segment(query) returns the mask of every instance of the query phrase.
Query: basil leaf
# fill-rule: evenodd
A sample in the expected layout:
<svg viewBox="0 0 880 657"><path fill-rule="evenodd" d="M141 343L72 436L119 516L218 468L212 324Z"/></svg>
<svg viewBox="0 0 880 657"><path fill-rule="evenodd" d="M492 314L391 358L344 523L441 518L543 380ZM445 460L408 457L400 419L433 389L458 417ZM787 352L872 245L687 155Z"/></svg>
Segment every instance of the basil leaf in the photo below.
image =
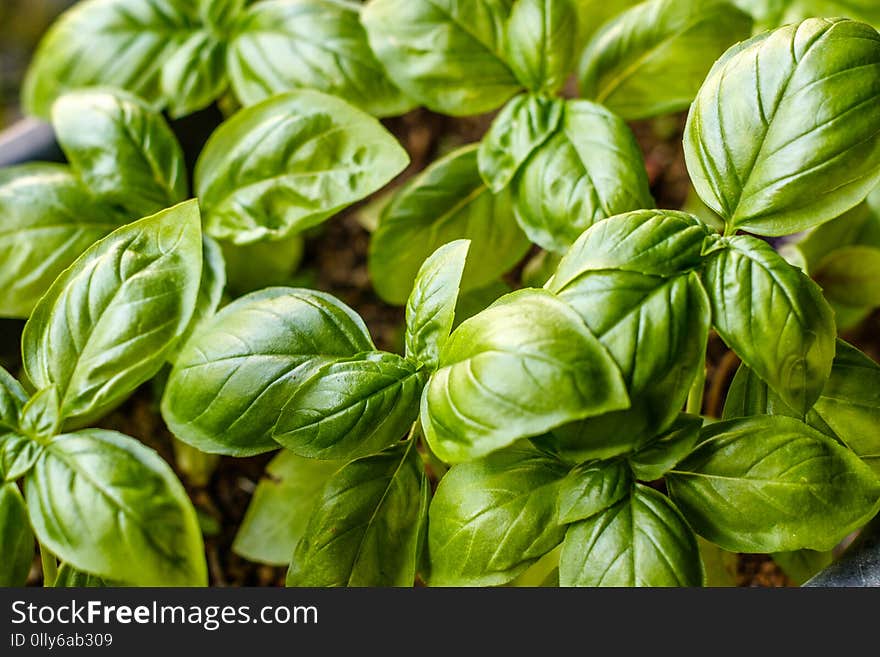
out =
<svg viewBox="0 0 880 657"><path fill-rule="evenodd" d="M830 565L834 559L832 551L799 550L788 552L778 552L771 555L774 562L799 586Z"/></svg>
<svg viewBox="0 0 880 657"><path fill-rule="evenodd" d="M202 235L202 270L199 290L193 314L188 326L175 347L174 352L169 360L173 361L188 339L199 326L215 314L223 298L224 289L226 285L226 268L221 247L218 243L207 235Z"/></svg>
<svg viewBox="0 0 880 657"><path fill-rule="evenodd" d="M221 243L226 268L227 288L230 295L236 297L271 286L284 286L292 284L296 279L295 274L303 260L305 243L302 235L294 235L282 239L269 242L256 242L244 245L235 245L228 242Z"/></svg>
<svg viewBox="0 0 880 657"><path fill-rule="evenodd" d="M576 0L575 4L579 18L579 31L580 35L579 44L585 44L594 33L611 19L636 4L643 0Z"/></svg>
<svg viewBox="0 0 880 657"><path fill-rule="evenodd" d="M880 474L880 436L876 429L880 420L880 365L843 340L837 339L836 353L830 375L819 398L805 416L792 409L745 365L740 366L729 388L722 419L731 419L754 415L781 415L801 419L815 429L842 442Z"/></svg>
<svg viewBox="0 0 880 657"><path fill-rule="evenodd" d="M228 59L229 73L235 93L245 106L257 103L272 95L298 88L309 88L340 97L366 112L380 117L400 115L413 108L414 104L390 80L370 48L365 30L360 21L361 8L355 3L332 0L267 0L251 6L238 22L236 33L231 42Z"/></svg>
<svg viewBox="0 0 880 657"><path fill-rule="evenodd" d="M750 236L738 236L724 239L717 250L708 257L704 277L711 303L714 326L726 344L783 398L787 404L800 413L805 413L818 397L829 375L834 356L836 332L833 314L817 285L798 269L788 264L769 244ZM770 350L767 345L777 345Z"/></svg>
<svg viewBox="0 0 880 657"><path fill-rule="evenodd" d="M788 23L793 22L814 16L843 16L868 23L876 27L880 24L880 9L870 0L787 0L783 3L785 7L785 12L779 23Z"/></svg>
<svg viewBox="0 0 880 657"><path fill-rule="evenodd" d="M670 494L695 530L709 540L728 550L742 552L775 552L802 549L829 550L850 532L860 527L880 509L880 480L854 453L798 420L780 416L761 416L710 424L703 430L702 441L695 451L665 477Z"/></svg>
<svg viewBox="0 0 880 657"><path fill-rule="evenodd" d="M313 91L302 90L270 98L238 112L214 131L199 156L195 169L195 188L205 213L206 229L212 236L241 244L268 239L278 239L314 226L382 187L407 166L410 157L392 135L376 120L340 99Z"/></svg>
<svg viewBox="0 0 880 657"><path fill-rule="evenodd" d="M569 526L565 536L560 561L560 586L621 587L643 586L654 587L677 587L702 586L705 577L696 537L682 516L666 496L648 487L636 484L631 495L614 506L591 518Z"/></svg>
<svg viewBox="0 0 880 657"><path fill-rule="evenodd" d="M580 94L605 106L626 120L642 119L687 109L697 93L712 65L730 45L751 36L752 18L725 0L650 0L639 4L609 21L591 40L584 51L579 72Z"/></svg>
<svg viewBox="0 0 880 657"><path fill-rule="evenodd" d="M73 88L100 85L125 89L159 105L164 104L159 85L162 65L198 26L194 3L183 0L88 0L78 3L59 17L42 38L27 71L22 90L22 103L27 113L48 119L52 102L65 91Z"/></svg>
<svg viewBox="0 0 880 657"><path fill-rule="evenodd" d="M20 425L22 433L37 440L50 438L59 432L62 418L60 414L60 401L56 385L51 385L36 392L22 409Z"/></svg>
<svg viewBox="0 0 880 657"><path fill-rule="evenodd" d="M34 539L28 519L25 503L16 485L11 483L0 484L0 554L4 555L0 563L0 587L24 587L34 558Z"/></svg>
<svg viewBox="0 0 880 657"><path fill-rule="evenodd" d="M502 280L498 280L485 286L471 290L460 295L455 310L455 315L453 325L453 330L466 320L480 313L501 297L514 291L510 285Z"/></svg>
<svg viewBox="0 0 880 657"><path fill-rule="evenodd" d="M13 430L17 429L22 408L27 403L28 395L17 379L10 375L4 368L0 367L0 427Z"/></svg>
<svg viewBox="0 0 880 657"><path fill-rule="evenodd" d="M330 295L320 292L290 288L269 288L242 297L228 305L200 326L181 351L170 374L161 403L162 415L175 437L205 452L242 456L257 454L278 448L270 434L284 406L296 391L321 365L374 349L367 328L356 313Z"/></svg>
<svg viewBox="0 0 880 657"><path fill-rule="evenodd" d="M331 477L316 502L305 533L295 549L287 577L287 586L360 586L413 587L420 551L421 528L428 507L429 487L422 463L412 440L389 448L378 454L350 462Z"/></svg>
<svg viewBox="0 0 880 657"><path fill-rule="evenodd" d="M633 483L633 475L628 464L622 460L585 463L574 468L561 482L557 502L558 522L566 524L576 522L590 517L610 507L630 494Z"/></svg>
<svg viewBox="0 0 880 657"><path fill-rule="evenodd" d="M506 59L517 78L524 86L535 92L555 93L564 86L573 62L578 33L578 17L572 0L517 0L514 4L507 24Z"/></svg>
<svg viewBox="0 0 880 657"><path fill-rule="evenodd" d="M406 307L406 356L420 362L430 369L436 369L439 362L439 355L451 332L455 318L455 311L462 277L470 244L469 240L457 240L441 247L428 257L420 269Z"/></svg>
<svg viewBox="0 0 880 657"><path fill-rule="evenodd" d="M200 21L217 33L224 34L231 30L247 6L251 4L252 0L197 0Z"/></svg>
<svg viewBox="0 0 880 657"><path fill-rule="evenodd" d="M459 116L488 112L500 106L522 87L505 60L506 27L513 2L509 0L471 0L464 2L453 0L371 0L363 9L361 19L366 29L371 47L394 81L407 95L430 109L445 114Z"/></svg>
<svg viewBox="0 0 880 657"><path fill-rule="evenodd" d="M0 214L3 218L3 228L0 232L0 285L5 292L0 298L0 316L27 318L36 303L58 276L84 251L95 242L129 220L126 216L96 200L66 166L46 163L30 163L0 170Z"/></svg>
<svg viewBox="0 0 880 657"><path fill-rule="evenodd" d="M418 417L420 396L426 378L419 365L393 354L382 352L372 352L349 359L336 361L322 367L298 388L288 403L284 406L272 431L272 438L286 448L303 457L326 459L350 459L373 454L401 440Z"/></svg>
<svg viewBox="0 0 880 657"><path fill-rule="evenodd" d="M251 561L279 566L288 566L295 547L305 532L309 517L323 487L330 478L344 463L337 461L324 461L300 457L287 450L283 450L268 463L264 476L258 483L232 545L233 552Z"/></svg>
<svg viewBox="0 0 880 657"><path fill-rule="evenodd" d="M454 463L482 456L522 438L538 435L560 424L628 407L629 401L620 371L608 353L575 312L565 303L544 290L524 289L505 296L485 311L466 321L455 330L441 353L440 367L431 378L422 399L421 418L426 437L433 451L445 462Z"/></svg>
<svg viewBox="0 0 880 657"><path fill-rule="evenodd" d="M583 100L566 101L562 125L553 136L533 152L520 169L512 185L514 210L517 220L530 239L547 250L565 252L586 228L607 217L654 205L641 152L632 133L623 120L599 105Z"/></svg>
<svg viewBox="0 0 880 657"><path fill-rule="evenodd" d="M880 35L868 25L847 20L814 18L759 35L730 49L714 66L692 105L685 132L685 154L690 178L703 201L726 220L728 234L740 229L763 235L789 235L834 218L858 204L880 180L880 104L875 102L880 89Z"/></svg>
<svg viewBox="0 0 880 657"><path fill-rule="evenodd" d="M401 187L381 216L379 226L370 241L368 266L372 282L379 296L388 303L401 305L406 303L418 271L427 257L443 244L462 238L471 240L468 259L461 285L464 291L484 286L514 267L528 250L529 242L514 220L508 192L493 194L481 179L477 163L477 145L471 145L459 149L436 161Z"/></svg>
<svg viewBox="0 0 880 657"><path fill-rule="evenodd" d="M136 388L158 372L175 342L189 324L195 306L201 270L201 236L198 206L194 199L125 226L92 246L57 279L38 303L24 329L22 338L24 367L28 377L38 390L55 384L58 391L61 417L70 419L96 416L118 404Z"/></svg>
<svg viewBox="0 0 880 657"><path fill-rule="evenodd" d="M42 446L39 442L18 434L5 434L0 437L0 481L12 482L24 476L31 468L42 451Z"/></svg>
<svg viewBox="0 0 880 657"><path fill-rule="evenodd" d="M509 184L529 156L555 133L562 120L566 103L562 100L531 94L522 94L509 101L497 115L480 144L478 152L478 166L482 178L494 193L499 193Z"/></svg>
<svg viewBox="0 0 880 657"><path fill-rule="evenodd" d="M226 72L226 43L210 31L199 31L194 33L179 46L163 65L160 81L162 95L166 100L170 117L177 118L204 109L224 93L228 83Z"/></svg>
<svg viewBox="0 0 880 657"><path fill-rule="evenodd" d="M517 445L497 452L481 459L455 466L441 479L429 510L428 542L431 568L430 585L435 586L492 586L507 583L563 541L564 527L558 524L556 505L560 484L567 472L566 467L533 448Z"/></svg>
<svg viewBox="0 0 880 657"><path fill-rule="evenodd" d="M651 442L631 455L628 460L633 472L634 477L642 481L654 481L660 478L693 450L699 438L699 432L703 423L703 417L681 413L670 428Z"/></svg>
<svg viewBox="0 0 880 657"><path fill-rule="evenodd" d="M849 246L837 249L823 259L813 272L813 277L822 289L827 299L848 306L863 307L873 307L880 306L880 287L876 284L880 276L880 248L864 246Z"/></svg>
<svg viewBox="0 0 880 657"><path fill-rule="evenodd" d="M104 588L111 585L102 578L76 569L69 564L65 563L59 567L53 588Z"/></svg>
<svg viewBox="0 0 880 657"><path fill-rule="evenodd" d="M112 431L90 429L57 437L48 444L25 480L25 486L29 516L38 540L62 560L81 570L106 578L147 586L207 586L207 571L202 539L195 511L171 468L157 453L134 439Z"/></svg>

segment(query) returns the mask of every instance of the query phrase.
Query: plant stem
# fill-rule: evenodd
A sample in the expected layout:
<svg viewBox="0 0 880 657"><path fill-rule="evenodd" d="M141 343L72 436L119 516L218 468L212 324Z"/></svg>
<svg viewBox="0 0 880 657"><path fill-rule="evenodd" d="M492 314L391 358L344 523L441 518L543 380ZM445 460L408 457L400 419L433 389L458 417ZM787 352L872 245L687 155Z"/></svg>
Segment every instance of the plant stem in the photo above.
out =
<svg viewBox="0 0 880 657"><path fill-rule="evenodd" d="M706 369L704 365L698 373L689 392L686 407L686 412L691 414L700 415L702 410L703 400L706 378Z"/></svg>
<svg viewBox="0 0 880 657"><path fill-rule="evenodd" d="M56 558L43 544L39 545L43 574L43 587L53 587L57 577L57 562Z"/></svg>

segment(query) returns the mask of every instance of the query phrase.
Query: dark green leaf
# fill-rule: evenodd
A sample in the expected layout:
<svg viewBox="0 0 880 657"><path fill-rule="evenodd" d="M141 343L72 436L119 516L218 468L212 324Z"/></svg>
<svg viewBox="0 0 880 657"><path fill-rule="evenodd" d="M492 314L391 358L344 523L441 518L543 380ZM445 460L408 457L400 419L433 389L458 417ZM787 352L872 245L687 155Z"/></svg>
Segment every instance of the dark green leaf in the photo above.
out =
<svg viewBox="0 0 880 657"><path fill-rule="evenodd" d="M569 526L565 536L560 562L560 586L619 587L645 586L650 587L674 587L701 586L705 578L696 537L681 515L667 497L648 487L637 484L631 494L614 506L591 518Z"/></svg>
<svg viewBox="0 0 880 657"><path fill-rule="evenodd" d="M678 418L670 428L654 440L628 458L629 464L633 471L634 477L642 481L654 481L661 477L692 451L699 438L699 432L704 421L700 416L684 414L680 414Z"/></svg>
<svg viewBox="0 0 880 657"><path fill-rule="evenodd" d="M284 405L317 368L332 361L374 349L366 327L354 311L328 294L295 288L269 288L245 296L228 305L200 326L177 357L162 398L162 415L172 432L180 439L206 452L245 456L270 451L278 446L270 435Z"/></svg>
<svg viewBox="0 0 880 657"><path fill-rule="evenodd" d="M25 480L29 516L38 540L61 559L79 569L105 578L149 586L202 586L207 584L207 571L203 544L194 508L172 470L158 454L132 438L110 431L92 429L56 437L45 449Z"/></svg>
<svg viewBox="0 0 880 657"><path fill-rule="evenodd" d="M517 78L527 88L535 92L555 93L563 87L572 67L578 35L578 19L573 0L517 0L513 5L507 27L506 50L506 59Z"/></svg>
<svg viewBox="0 0 880 657"><path fill-rule="evenodd" d="M18 479L26 474L31 468L42 451L43 446L38 442L30 438L16 434L5 434L0 436L0 482L5 481L10 482Z"/></svg>
<svg viewBox="0 0 880 657"><path fill-rule="evenodd" d="M0 484L0 555L0 587L24 587L34 558L34 538L28 519L25 503L16 485L11 483Z"/></svg>
<svg viewBox="0 0 880 657"><path fill-rule="evenodd" d="M0 427L15 430L18 426L21 411L28 399L28 395L17 379L10 375L4 368L0 367Z"/></svg>
<svg viewBox="0 0 880 657"><path fill-rule="evenodd" d="M860 527L880 509L880 480L856 455L830 438L794 418L761 416L710 424L702 432L702 441L695 451L665 477L670 494L695 530L709 540L728 550L740 552L775 552L802 549L829 550L852 531Z"/></svg>
<svg viewBox="0 0 880 657"><path fill-rule="evenodd" d="M227 86L226 65L227 44L215 34L208 31L199 31L191 34L163 64L160 82L162 95L166 100L169 113L174 119L205 108L222 95Z"/></svg>
<svg viewBox="0 0 880 657"><path fill-rule="evenodd" d="M432 586L495 586L512 580L561 542L565 531L558 523L556 502L561 482L567 473L567 467L532 448L518 444L481 459L453 467L440 482L431 505L428 538Z"/></svg>
<svg viewBox="0 0 880 657"><path fill-rule="evenodd" d="M295 549L287 577L287 586L350 586L413 587L420 551L420 538L429 498L429 487L422 463L413 440L390 448L378 454L350 462L332 476L317 499L305 533Z"/></svg>
<svg viewBox="0 0 880 657"><path fill-rule="evenodd" d="M627 462L622 460L586 463L576 467L560 483L557 505L558 509L558 522L566 524L576 522L590 517L610 507L625 497L630 495L633 483L633 475Z"/></svg>
<svg viewBox="0 0 880 657"><path fill-rule="evenodd" d="M221 243L226 268L227 290L233 298L271 286L283 286L292 285L304 254L304 238L300 235L294 235L289 237L269 242L256 242L239 246L228 242Z"/></svg>
<svg viewBox="0 0 880 657"><path fill-rule="evenodd" d="M880 248L865 246L847 246L835 250L819 262L812 275L822 289L827 299L844 305L858 307L875 307L880 306L880 256Z"/></svg>

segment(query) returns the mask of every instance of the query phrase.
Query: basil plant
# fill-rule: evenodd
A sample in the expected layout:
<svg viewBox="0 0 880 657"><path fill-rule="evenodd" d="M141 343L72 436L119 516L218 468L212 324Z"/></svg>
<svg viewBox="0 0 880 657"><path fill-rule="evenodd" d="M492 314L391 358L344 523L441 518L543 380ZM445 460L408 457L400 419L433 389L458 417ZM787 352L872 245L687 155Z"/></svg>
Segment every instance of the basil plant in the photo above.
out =
<svg viewBox="0 0 880 657"><path fill-rule="evenodd" d="M36 306L22 333L22 380L0 369L0 546L0 585L24 586L34 557L34 538L40 546L45 585L83 585L85 581L148 586L206 586L207 571L203 541L195 510L171 467L158 453L132 437L91 426L159 371L196 318L202 267L201 218L196 200L190 200L117 229L87 248L49 287Z"/></svg>

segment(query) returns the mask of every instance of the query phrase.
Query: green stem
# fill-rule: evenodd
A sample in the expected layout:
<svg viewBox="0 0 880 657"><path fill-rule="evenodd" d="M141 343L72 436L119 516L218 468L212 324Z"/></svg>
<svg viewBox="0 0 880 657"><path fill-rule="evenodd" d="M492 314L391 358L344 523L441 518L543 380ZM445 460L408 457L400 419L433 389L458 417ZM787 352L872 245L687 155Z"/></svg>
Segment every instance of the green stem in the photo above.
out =
<svg viewBox="0 0 880 657"><path fill-rule="evenodd" d="M56 557L43 545L39 545L43 574L43 587L53 587L57 578L57 571L58 569Z"/></svg>
<svg viewBox="0 0 880 657"><path fill-rule="evenodd" d="M706 378L706 369L704 365L698 373L689 392L687 400L686 409L687 413L696 415L700 415L702 410L703 400Z"/></svg>

